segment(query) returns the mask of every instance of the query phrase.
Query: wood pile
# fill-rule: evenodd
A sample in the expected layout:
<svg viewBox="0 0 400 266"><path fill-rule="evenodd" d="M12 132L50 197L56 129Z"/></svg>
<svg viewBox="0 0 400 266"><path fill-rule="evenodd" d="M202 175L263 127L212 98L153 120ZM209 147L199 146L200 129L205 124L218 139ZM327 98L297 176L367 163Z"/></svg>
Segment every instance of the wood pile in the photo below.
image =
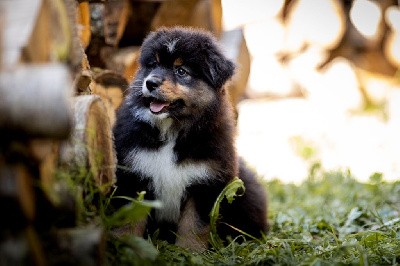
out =
<svg viewBox="0 0 400 266"><path fill-rule="evenodd" d="M91 86L96 87L84 49L91 42L89 2L78 3L74 0L5 0L0 2L1 23L0 38L1 42L0 61L0 203L7 212L1 220L2 226L0 232L0 265L10 265L33 264L38 265L76 263L88 265L96 265L103 260L105 249L104 233L102 227L86 228L77 225L76 204L73 194L65 187L65 181L56 179L58 170L72 173L85 169L100 193L107 193L113 184L115 177L115 157L112 141L111 125L105 102L101 97L91 93Z"/></svg>
<svg viewBox="0 0 400 266"><path fill-rule="evenodd" d="M41 265L52 264L67 264L98 265L104 263L105 249L105 232L100 226L78 223L76 195L72 191L84 194L87 179L71 190L65 177L84 173L91 181L99 194L106 195L111 191L114 183L116 162L112 139L112 126L115 121L115 111L119 106L136 71L140 43L148 32L161 26L182 25L201 27L212 31L229 45L230 56L242 66L243 74L236 77L232 87L238 87L232 97L235 104L243 92L249 71L249 54L241 31L223 35L221 24L221 2L204 0L187 1L183 0L162 1L112 0L99 1L79 0L1 0L0 5L0 204L6 212L0 220L0 265L29 264Z"/></svg>

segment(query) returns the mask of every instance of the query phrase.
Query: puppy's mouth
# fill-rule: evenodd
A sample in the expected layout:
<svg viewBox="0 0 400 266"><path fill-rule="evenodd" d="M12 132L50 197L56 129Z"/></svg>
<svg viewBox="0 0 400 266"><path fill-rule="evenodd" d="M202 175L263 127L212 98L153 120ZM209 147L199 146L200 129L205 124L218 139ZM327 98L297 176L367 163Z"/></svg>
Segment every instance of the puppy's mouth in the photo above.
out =
<svg viewBox="0 0 400 266"><path fill-rule="evenodd" d="M181 99L176 100L172 101L167 101L155 98L156 97L147 97L146 99L145 97L145 102L148 107L153 114L159 114L163 113L168 112L176 108L183 107L185 102Z"/></svg>

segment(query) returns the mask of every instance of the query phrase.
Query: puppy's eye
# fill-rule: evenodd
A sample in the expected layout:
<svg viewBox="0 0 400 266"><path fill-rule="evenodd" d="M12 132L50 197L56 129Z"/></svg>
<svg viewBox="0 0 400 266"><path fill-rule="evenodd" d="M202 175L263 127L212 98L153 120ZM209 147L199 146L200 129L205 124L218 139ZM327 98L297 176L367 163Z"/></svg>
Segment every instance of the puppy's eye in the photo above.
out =
<svg viewBox="0 0 400 266"><path fill-rule="evenodd" d="M178 76L183 77L187 76L188 75L188 71L187 71L183 68L181 67L179 67L175 69L175 72Z"/></svg>

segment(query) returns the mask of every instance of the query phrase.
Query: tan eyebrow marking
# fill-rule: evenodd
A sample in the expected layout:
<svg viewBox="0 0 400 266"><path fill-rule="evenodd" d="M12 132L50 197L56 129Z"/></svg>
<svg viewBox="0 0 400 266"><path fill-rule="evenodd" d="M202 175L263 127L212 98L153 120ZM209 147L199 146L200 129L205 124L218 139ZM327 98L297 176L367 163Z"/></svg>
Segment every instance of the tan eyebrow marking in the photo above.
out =
<svg viewBox="0 0 400 266"><path fill-rule="evenodd" d="M177 60L176 58L173 64L175 66L179 66L183 65L183 60L181 58L177 58Z"/></svg>

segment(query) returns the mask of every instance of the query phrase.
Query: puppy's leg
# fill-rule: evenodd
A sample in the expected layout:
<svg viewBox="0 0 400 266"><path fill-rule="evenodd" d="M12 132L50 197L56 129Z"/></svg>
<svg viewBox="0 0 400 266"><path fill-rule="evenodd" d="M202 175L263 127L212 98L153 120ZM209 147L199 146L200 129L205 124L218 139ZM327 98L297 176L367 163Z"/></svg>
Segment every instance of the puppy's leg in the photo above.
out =
<svg viewBox="0 0 400 266"><path fill-rule="evenodd" d="M191 199L189 199L186 204L182 213L181 218L178 225L176 245L195 251L205 251L208 247L208 240L210 229L209 225L202 222L199 218L199 216L196 210L194 201Z"/></svg>
<svg viewBox="0 0 400 266"><path fill-rule="evenodd" d="M117 228L113 229L112 232L113 236L117 237L121 237L125 235L133 235L141 237L143 236L146 228L147 223L147 219L144 219L134 224L127 224Z"/></svg>
<svg viewBox="0 0 400 266"><path fill-rule="evenodd" d="M243 181L246 188L244 195L236 198L231 205L224 201L221 206L222 218L222 222L219 227L219 234L224 238L229 235L233 237L240 235L240 232L234 229L234 227L254 237L258 238L268 231L267 214L267 199L265 189L257 180L254 174L246 166L242 160L239 161L239 178Z"/></svg>

